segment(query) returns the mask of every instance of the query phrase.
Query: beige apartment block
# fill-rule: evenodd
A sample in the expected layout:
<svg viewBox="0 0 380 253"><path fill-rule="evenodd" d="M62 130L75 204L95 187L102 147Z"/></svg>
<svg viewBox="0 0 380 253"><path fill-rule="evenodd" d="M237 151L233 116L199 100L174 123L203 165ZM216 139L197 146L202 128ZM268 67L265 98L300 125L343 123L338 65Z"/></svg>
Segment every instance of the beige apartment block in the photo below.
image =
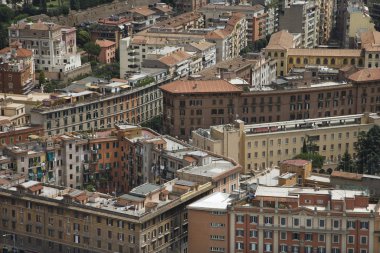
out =
<svg viewBox="0 0 380 253"><path fill-rule="evenodd" d="M364 191L346 190L335 190L292 187L271 187L258 185L256 189L251 192L246 196L242 196L218 193L207 196L189 205L189 252L222 252L239 253L243 252L310 253L316 252L321 253L348 253L359 252L374 253L378 249L379 213L378 205L370 203L368 193Z"/></svg>
<svg viewBox="0 0 380 253"><path fill-rule="evenodd" d="M358 134L362 131L368 131L372 126L380 124L380 117L376 114L359 114L354 115L278 122L260 124L244 125L243 121L238 121L234 124L213 126L209 129L200 129L193 131L192 140L194 146L234 159L240 163L244 169L244 173L248 173L252 171L259 171L271 167L279 165L282 161L292 158L301 152L304 141L308 142L310 141L316 145L316 151L325 158L325 163L324 168L320 172L332 172L346 150L355 158L355 154L354 145L357 140Z"/></svg>

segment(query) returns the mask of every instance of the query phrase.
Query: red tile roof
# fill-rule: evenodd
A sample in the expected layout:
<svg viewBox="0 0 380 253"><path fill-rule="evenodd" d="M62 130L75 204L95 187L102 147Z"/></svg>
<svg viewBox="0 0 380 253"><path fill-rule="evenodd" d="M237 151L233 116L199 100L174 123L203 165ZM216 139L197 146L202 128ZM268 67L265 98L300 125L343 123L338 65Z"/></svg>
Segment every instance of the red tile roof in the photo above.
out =
<svg viewBox="0 0 380 253"><path fill-rule="evenodd" d="M191 58L191 55L184 51L178 51L176 52L171 54L160 58L159 61L165 64L166 65L171 66L181 62L190 58Z"/></svg>
<svg viewBox="0 0 380 253"><path fill-rule="evenodd" d="M310 163L310 161L299 159L294 159L292 160L286 160L281 163L284 164L298 166L303 166L309 163Z"/></svg>
<svg viewBox="0 0 380 253"><path fill-rule="evenodd" d="M160 89L169 93L179 94L186 93L238 93L243 91L236 86L224 80L209 80L205 81L197 80L177 80L179 81L172 82L164 85L160 87Z"/></svg>
<svg viewBox="0 0 380 253"><path fill-rule="evenodd" d="M32 56L33 54L34 53L30 50L22 48L16 48L16 58L27 58ZM8 47L7 47L0 50L0 54L5 54L11 52L12 48Z"/></svg>
<svg viewBox="0 0 380 253"><path fill-rule="evenodd" d="M352 74L348 77L348 79L354 82L359 83L374 81L379 81L380 79L380 68L371 68L369 69L362 69Z"/></svg>
<svg viewBox="0 0 380 253"><path fill-rule="evenodd" d="M346 179L360 181L362 179L363 175L361 174L352 173L348 172L338 171L333 171L331 175L331 177L344 178Z"/></svg>
<svg viewBox="0 0 380 253"><path fill-rule="evenodd" d="M114 46L116 46L116 43L112 41L108 40L96 40L96 44L100 46L102 48Z"/></svg>

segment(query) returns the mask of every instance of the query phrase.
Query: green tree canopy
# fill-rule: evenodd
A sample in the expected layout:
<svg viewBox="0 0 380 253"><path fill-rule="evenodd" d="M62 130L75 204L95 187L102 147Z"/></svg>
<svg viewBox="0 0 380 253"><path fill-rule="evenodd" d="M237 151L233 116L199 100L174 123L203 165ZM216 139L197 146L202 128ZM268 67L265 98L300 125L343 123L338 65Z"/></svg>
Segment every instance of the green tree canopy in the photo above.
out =
<svg viewBox="0 0 380 253"><path fill-rule="evenodd" d="M358 140L355 145L355 149L357 154L357 158L356 163L358 173L362 173L371 174L371 175L380 173L380 126L375 125L366 133L361 131L358 136Z"/></svg>
<svg viewBox="0 0 380 253"><path fill-rule="evenodd" d="M317 153L302 153L294 157L296 159L301 159L305 160L312 161L312 167L315 168L319 168L319 169L323 167L324 161L324 157L320 155Z"/></svg>
<svg viewBox="0 0 380 253"><path fill-rule="evenodd" d="M348 152L347 149L344 154L337 167L338 170L340 170L353 173L356 172L356 168L353 160L351 156Z"/></svg>
<svg viewBox="0 0 380 253"><path fill-rule="evenodd" d="M15 13L12 9L5 5L0 4L0 22L4 22L7 23L11 21L14 17Z"/></svg>
<svg viewBox="0 0 380 253"><path fill-rule="evenodd" d="M101 50L100 46L96 44L93 42L88 42L84 45L84 49L87 53L89 57L93 59L93 58L98 56Z"/></svg>
<svg viewBox="0 0 380 253"><path fill-rule="evenodd" d="M90 36L89 32L86 32L88 31L82 29L78 29L77 32L77 42L78 46L83 47L86 43L90 42Z"/></svg>

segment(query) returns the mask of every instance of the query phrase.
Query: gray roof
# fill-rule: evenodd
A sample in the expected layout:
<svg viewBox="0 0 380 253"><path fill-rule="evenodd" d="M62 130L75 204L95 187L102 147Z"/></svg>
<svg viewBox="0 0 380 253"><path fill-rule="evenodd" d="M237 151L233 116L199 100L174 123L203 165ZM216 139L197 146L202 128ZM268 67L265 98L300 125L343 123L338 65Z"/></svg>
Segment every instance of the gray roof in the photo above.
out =
<svg viewBox="0 0 380 253"><path fill-rule="evenodd" d="M154 184L148 183L146 183L144 184L134 188L130 191L130 194L137 196L145 197L146 196L150 193L158 190L162 187L161 186Z"/></svg>
<svg viewBox="0 0 380 253"><path fill-rule="evenodd" d="M133 201L144 201L144 198L139 197L128 194L124 194L118 197L122 199L124 200Z"/></svg>
<svg viewBox="0 0 380 253"><path fill-rule="evenodd" d="M191 187L196 185L196 183L194 182L183 180L179 180L174 184L178 185L187 186Z"/></svg>

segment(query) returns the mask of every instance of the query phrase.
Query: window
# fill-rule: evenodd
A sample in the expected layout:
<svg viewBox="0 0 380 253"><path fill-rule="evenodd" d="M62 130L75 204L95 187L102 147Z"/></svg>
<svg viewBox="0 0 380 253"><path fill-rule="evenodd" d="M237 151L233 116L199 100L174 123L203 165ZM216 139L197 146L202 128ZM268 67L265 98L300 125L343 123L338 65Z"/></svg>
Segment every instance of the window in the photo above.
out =
<svg viewBox="0 0 380 253"><path fill-rule="evenodd" d="M347 228L350 229L355 229L356 227L356 222L354 221L347 221Z"/></svg>
<svg viewBox="0 0 380 253"><path fill-rule="evenodd" d="M324 242L325 240L325 235L323 234L319 234L318 237L318 241L320 242Z"/></svg>
<svg viewBox="0 0 380 253"><path fill-rule="evenodd" d="M313 249L312 246L305 246L305 248L304 253L313 253Z"/></svg>
<svg viewBox="0 0 380 253"><path fill-rule="evenodd" d="M352 235L348 235L347 239L347 243L349 244L353 244L354 242L354 236Z"/></svg>
<svg viewBox="0 0 380 253"><path fill-rule="evenodd" d="M236 232L236 236L239 237L244 237L244 230L240 229L237 229Z"/></svg>
<svg viewBox="0 0 380 253"><path fill-rule="evenodd" d="M283 240L287 240L287 233L282 231L280 234L280 239Z"/></svg>
<svg viewBox="0 0 380 253"><path fill-rule="evenodd" d="M308 219L310 218L306 219L306 227L312 227L312 219Z"/></svg>
<svg viewBox="0 0 380 253"><path fill-rule="evenodd" d="M272 252L272 244L264 244L264 252Z"/></svg>
<svg viewBox="0 0 380 253"><path fill-rule="evenodd" d="M242 215L236 215L236 223L244 223L244 216Z"/></svg>
<svg viewBox="0 0 380 253"><path fill-rule="evenodd" d="M324 219L320 219L319 222L319 226L320 228L324 228L325 226L325 220Z"/></svg>
<svg viewBox="0 0 380 253"><path fill-rule="evenodd" d="M292 240L300 240L300 234L298 233L293 232L292 236Z"/></svg>
<svg viewBox="0 0 380 253"><path fill-rule="evenodd" d="M367 236L361 236L360 239L360 244L362 244L366 245L367 243Z"/></svg>
<svg viewBox="0 0 380 253"><path fill-rule="evenodd" d="M340 224L339 220L333 220L333 228L335 229L339 229L340 228Z"/></svg>
<svg viewBox="0 0 380 253"><path fill-rule="evenodd" d="M272 231L269 231L265 230L264 233L264 239L272 239L273 235L272 237Z"/></svg>
<svg viewBox="0 0 380 253"><path fill-rule="evenodd" d="M250 243L250 250L253 251L257 251L258 250L258 246L257 243Z"/></svg>
<svg viewBox="0 0 380 253"><path fill-rule="evenodd" d="M334 234L333 237L333 241L332 239L333 243L339 243L339 235Z"/></svg>
<svg viewBox="0 0 380 253"><path fill-rule="evenodd" d="M282 226L286 226L286 218L285 217L281 217L280 220L280 225Z"/></svg>
<svg viewBox="0 0 380 253"><path fill-rule="evenodd" d="M299 218L293 218L293 226L294 226L298 227L299 225Z"/></svg>
<svg viewBox="0 0 380 253"><path fill-rule="evenodd" d="M305 236L305 241L312 241L313 239L313 237L311 233L306 233Z"/></svg>
<svg viewBox="0 0 380 253"><path fill-rule="evenodd" d="M250 237L253 238L257 238L258 234L258 231L256 230L250 230Z"/></svg>
<svg viewBox="0 0 380 253"><path fill-rule="evenodd" d="M286 245L280 245L280 253L284 253L288 252L288 246Z"/></svg>
<svg viewBox="0 0 380 253"><path fill-rule="evenodd" d="M250 216L250 223L258 224L257 223L257 216Z"/></svg>
<svg viewBox="0 0 380 253"><path fill-rule="evenodd" d="M332 251L330 252L335 253L340 253L340 248L332 248Z"/></svg>
<svg viewBox="0 0 380 253"><path fill-rule="evenodd" d="M264 220L265 225L272 225L273 223L273 217L265 217Z"/></svg>
<svg viewBox="0 0 380 253"><path fill-rule="evenodd" d="M239 250L243 250L244 248L244 243L242 242L236 242L236 249Z"/></svg>
<svg viewBox="0 0 380 253"><path fill-rule="evenodd" d="M365 222L360 222L360 229L368 229L369 227L369 222L367 221L363 221Z"/></svg>

